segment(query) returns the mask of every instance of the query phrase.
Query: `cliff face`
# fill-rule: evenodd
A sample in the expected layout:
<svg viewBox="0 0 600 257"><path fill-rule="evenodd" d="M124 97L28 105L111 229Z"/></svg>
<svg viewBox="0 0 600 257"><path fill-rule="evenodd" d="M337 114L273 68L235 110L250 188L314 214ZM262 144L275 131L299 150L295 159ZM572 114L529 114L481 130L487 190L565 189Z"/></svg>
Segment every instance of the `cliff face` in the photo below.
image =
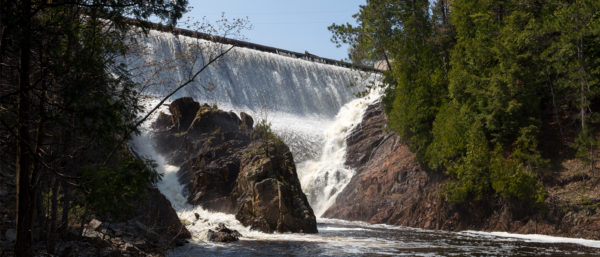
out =
<svg viewBox="0 0 600 257"><path fill-rule="evenodd" d="M253 119L243 112L240 117L231 112L226 112L207 105L201 106L190 98L181 98L174 101L170 106L171 115L162 114L154 124L157 149L174 164L181 167L178 173L179 180L183 185L189 202L207 209L235 214L237 219L244 225L266 232L294 232L317 233L315 216L304 194L301 189L292 155L288 147L269 133L253 130Z"/></svg>
<svg viewBox="0 0 600 257"><path fill-rule="evenodd" d="M596 192L600 191L599 181L588 177L588 183L571 175L568 164L553 172L557 178L544 186L548 189L547 210L537 213L531 212L529 206L517 206L498 199L489 199L461 206L449 204L441 197L447 177L442 173L428 170L416 161L415 156L396 134L385 130L386 116L380 103L370 106L365 114L361 125L356 127L347 140L347 165L356 169L356 174L338 197L335 204L324 213L323 217L365 221L372 223L382 223L430 229L457 230L471 229L493 231L505 231L519 233L531 233L600 239L600 198ZM585 196L588 200L584 205L571 196L578 192L573 188L588 185Z"/></svg>
<svg viewBox="0 0 600 257"><path fill-rule="evenodd" d="M440 229L443 224L441 220L446 217L439 217L439 210L443 203L439 200L437 193L441 186L442 176L433 173L426 170L415 161L415 156L396 134L385 130L386 117L381 104L370 105L363 117L363 121L350 135L347 139L347 157L346 165L356 169L356 174L338 197L335 204L324 213L323 217L365 221L373 223L383 223L427 228Z"/></svg>

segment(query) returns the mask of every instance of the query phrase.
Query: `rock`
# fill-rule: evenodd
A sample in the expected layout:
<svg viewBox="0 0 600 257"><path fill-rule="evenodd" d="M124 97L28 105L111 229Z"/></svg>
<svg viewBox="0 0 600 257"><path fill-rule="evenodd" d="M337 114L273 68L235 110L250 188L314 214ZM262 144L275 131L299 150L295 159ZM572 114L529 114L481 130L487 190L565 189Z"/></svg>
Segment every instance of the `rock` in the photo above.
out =
<svg viewBox="0 0 600 257"><path fill-rule="evenodd" d="M97 230L102 224L102 222L96 219L92 219L88 224L88 228L92 230Z"/></svg>
<svg viewBox="0 0 600 257"><path fill-rule="evenodd" d="M242 125L244 125L246 129L252 129L253 127L253 119L251 116L244 112L241 112L240 115Z"/></svg>
<svg viewBox="0 0 600 257"><path fill-rule="evenodd" d="M284 232L317 233L316 220L306 197L302 192L291 153L286 145L273 145L271 152L274 152L270 157L254 154L261 151L262 144L254 142L241 160L241 171L237 178L236 187L233 194L237 197L239 207L235 217L243 224L265 232Z"/></svg>
<svg viewBox="0 0 600 257"><path fill-rule="evenodd" d="M591 204L584 207L552 197L552 191L559 192L563 190L568 192L573 189L561 188L562 186L589 180L585 175L574 175L554 182L557 188L549 189L546 209L543 214L536 214L531 205L498 198L481 200L459 205L450 204L443 199L444 186L450 179L442 172L428 170L417 161L415 155L396 133L386 130L387 118L380 103L368 107L360 125L355 128L347 139L347 152L346 165L355 169L357 173L338 196L335 203L324 213L322 217L362 221L431 229L456 230L486 230L505 231L524 234L548 234L561 236L600 239L600 217L598 213L600 201L590 199ZM596 185L596 190L592 188L585 192L600 192L600 185Z"/></svg>
<svg viewBox="0 0 600 257"><path fill-rule="evenodd" d="M200 219L200 215L198 213L194 213L196 220L199 220Z"/></svg>
<svg viewBox="0 0 600 257"><path fill-rule="evenodd" d="M314 214L301 190L293 158L287 146L279 141L271 139L267 140L253 139L253 119L245 113L240 113L241 119L235 113L223 111L205 104L196 109L196 113L186 112L187 117L174 115L177 113L183 115L183 111L174 111L172 120L180 120L179 124L185 124L185 121L192 120L188 128L182 131L173 125L170 129L156 131L153 136L158 146L158 151L169 159L171 163L180 167L178 177L190 204L201 205L206 209L234 214L244 224L266 232L296 232L313 233L317 232ZM196 105L186 100L177 99L171 106L175 110L187 105L192 111Z"/></svg>
<svg viewBox="0 0 600 257"><path fill-rule="evenodd" d="M156 188L151 187L147 189L146 198L137 204L136 217L133 223L140 230L144 231L148 237L158 241L162 239L168 242L175 238L184 239L191 238L191 234L180 221L176 213L168 199Z"/></svg>
<svg viewBox="0 0 600 257"><path fill-rule="evenodd" d="M160 130L165 130L169 128L174 125L172 118L172 116L168 115L165 113L161 111L155 121L152 125L152 128Z"/></svg>
<svg viewBox="0 0 600 257"><path fill-rule="evenodd" d="M144 232L149 230L147 226L143 224L138 220L135 220L134 223L135 225L139 230L144 231Z"/></svg>
<svg viewBox="0 0 600 257"><path fill-rule="evenodd" d="M224 224L220 223L217 228L216 227L214 231L209 229L207 233L207 240L214 242L228 242L239 241L239 237L243 236L236 230L232 230L226 227Z"/></svg>
<svg viewBox="0 0 600 257"><path fill-rule="evenodd" d="M16 230L14 229L7 229L5 233L5 237L7 241L12 242L16 240Z"/></svg>
<svg viewBox="0 0 600 257"><path fill-rule="evenodd" d="M417 162L416 157L396 134L385 129L387 118L380 103L368 107L360 125L355 128L347 139L347 152L346 165L356 169L356 174L338 196L335 203L324 213L322 217L364 221L374 223L380 223L437 229L442 228L446 213L441 213L437 210L444 207L438 192L442 186L443 174L431 172L425 169Z"/></svg>
<svg viewBox="0 0 600 257"><path fill-rule="evenodd" d="M185 97L174 100L169 106L169 110L171 113L171 119L176 130L181 131L187 130L194 118L197 112L200 107L199 103L195 102L191 97Z"/></svg>

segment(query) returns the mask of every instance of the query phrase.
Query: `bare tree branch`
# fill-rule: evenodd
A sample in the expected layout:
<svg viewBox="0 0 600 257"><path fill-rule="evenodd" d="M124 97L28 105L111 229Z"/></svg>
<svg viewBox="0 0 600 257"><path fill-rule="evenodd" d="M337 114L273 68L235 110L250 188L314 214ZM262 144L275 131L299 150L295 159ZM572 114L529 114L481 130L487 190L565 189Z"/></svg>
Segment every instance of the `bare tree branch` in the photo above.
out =
<svg viewBox="0 0 600 257"><path fill-rule="evenodd" d="M134 125L134 128L137 128L144 122L169 99L169 98L180 90L188 85L194 81L198 75L215 62L233 49L236 46L231 46L231 47L212 58L199 70L195 73L185 82L181 84L164 97L160 102L141 119ZM125 141L125 136L120 141L115 147L109 154L102 165L106 165L112 157L116 151ZM131 131L127 132L130 133Z"/></svg>

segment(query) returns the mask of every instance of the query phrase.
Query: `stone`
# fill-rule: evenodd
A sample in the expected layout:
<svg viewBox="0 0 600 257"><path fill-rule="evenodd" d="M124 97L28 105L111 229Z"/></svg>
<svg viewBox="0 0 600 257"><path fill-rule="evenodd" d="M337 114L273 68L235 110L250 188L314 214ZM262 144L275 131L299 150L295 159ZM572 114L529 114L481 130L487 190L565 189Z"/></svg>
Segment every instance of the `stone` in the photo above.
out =
<svg viewBox="0 0 600 257"><path fill-rule="evenodd" d="M161 111L155 121L152 125L152 128L160 130L165 130L169 128L174 125L173 122L172 117Z"/></svg>
<svg viewBox="0 0 600 257"><path fill-rule="evenodd" d="M226 227L224 224L220 223L217 228L213 230L209 229L207 233L207 240L214 242L228 242L239 241L239 237L243 236L236 230L232 230Z"/></svg>
<svg viewBox="0 0 600 257"><path fill-rule="evenodd" d="M194 213L196 220L199 220L200 219L200 215L198 213Z"/></svg>
<svg viewBox="0 0 600 257"><path fill-rule="evenodd" d="M181 131L187 130L194 118L196 113L201 106L190 97L184 97L174 100L169 106L169 110L171 113L171 119L176 130Z"/></svg>
<svg viewBox="0 0 600 257"><path fill-rule="evenodd" d="M484 230L505 231L523 234L547 234L594 239L600 239L600 218L587 207L583 208L558 198L556 192L572 190L564 187L590 180L586 175L567 175L562 178L559 172L552 173L555 180L549 189L546 209L543 214L536 214L531 205L498 198L472 202L467 204L450 204L443 199L444 185L451 179L441 171L432 171L421 165L406 143L395 133L386 128L387 118L381 102L368 107L361 122L347 137L346 165L355 169L356 174L338 196L335 203L321 216L325 218L333 218L441 230ZM591 189L587 192L600 192L600 184ZM576 165L573 169L580 172Z"/></svg>
<svg viewBox="0 0 600 257"><path fill-rule="evenodd" d="M153 137L157 143L159 152L175 165L180 166L178 173L179 182L184 186L184 194L192 205L200 205L205 209L233 214L245 225L267 232L286 232L317 233L316 218L300 186L293 157L288 147L281 142L271 139L266 140L254 138L253 121L252 117L245 113L240 113L241 119L235 113L223 111L211 106L191 103L189 99L177 99L171 105L171 119L182 125L191 120L189 127L183 131L174 126L169 129L155 131ZM181 111L184 105L190 110L198 110L194 113ZM197 214L196 219L201 218Z"/></svg>
<svg viewBox="0 0 600 257"><path fill-rule="evenodd" d="M96 219L92 219L88 224L88 228L90 228L92 230L97 230L102 224L102 222Z"/></svg>
<svg viewBox="0 0 600 257"><path fill-rule="evenodd" d="M416 156L396 133L386 129L387 117L380 102L368 107L359 126L354 129L346 139L347 147L346 166L356 169L356 174L338 196L335 203L321 216L328 218L333 218L399 225L435 229L440 229L444 227L451 230L451 213L437 211L443 209L447 209L439 195L439 191L443 186L444 175L439 172L429 171L418 163ZM450 222L445 226L444 221Z"/></svg>
<svg viewBox="0 0 600 257"><path fill-rule="evenodd" d="M240 116L242 125L244 125L246 129L252 129L253 127L253 122L254 122L252 117L246 113L244 112L240 112Z"/></svg>
<svg viewBox="0 0 600 257"><path fill-rule="evenodd" d="M185 227L180 220L168 199L156 188L152 187L147 189L145 200L137 203L136 215L132 225L136 228L132 231L138 230L143 232L148 239L157 241L163 238L167 241L171 241L174 238L184 239L191 238L191 234Z"/></svg>

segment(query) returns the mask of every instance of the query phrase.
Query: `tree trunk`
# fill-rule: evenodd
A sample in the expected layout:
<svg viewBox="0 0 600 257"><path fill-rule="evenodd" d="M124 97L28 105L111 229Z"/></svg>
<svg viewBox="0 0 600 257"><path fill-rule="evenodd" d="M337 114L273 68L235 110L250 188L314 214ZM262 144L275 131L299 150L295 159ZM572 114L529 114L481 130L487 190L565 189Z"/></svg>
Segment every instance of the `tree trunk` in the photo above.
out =
<svg viewBox="0 0 600 257"><path fill-rule="evenodd" d="M15 252L16 256L33 256L32 247L32 238L34 194L31 181L33 170L34 169L31 150L30 138L28 121L29 122L28 116L31 104L30 95L29 67L30 67L31 30L30 26L31 12L31 4L30 0L23 0L21 8L22 12L20 43L20 59L19 92L17 130L16 183L17 215L17 226L15 248Z"/></svg>
<svg viewBox="0 0 600 257"><path fill-rule="evenodd" d="M581 132L585 134L585 110L587 103L586 104L585 87L585 71L581 63L581 61L582 63L584 58L583 47L583 38L579 38L577 46L578 54L578 59L580 63L579 73L580 72L581 73L580 98L580 104Z"/></svg>

